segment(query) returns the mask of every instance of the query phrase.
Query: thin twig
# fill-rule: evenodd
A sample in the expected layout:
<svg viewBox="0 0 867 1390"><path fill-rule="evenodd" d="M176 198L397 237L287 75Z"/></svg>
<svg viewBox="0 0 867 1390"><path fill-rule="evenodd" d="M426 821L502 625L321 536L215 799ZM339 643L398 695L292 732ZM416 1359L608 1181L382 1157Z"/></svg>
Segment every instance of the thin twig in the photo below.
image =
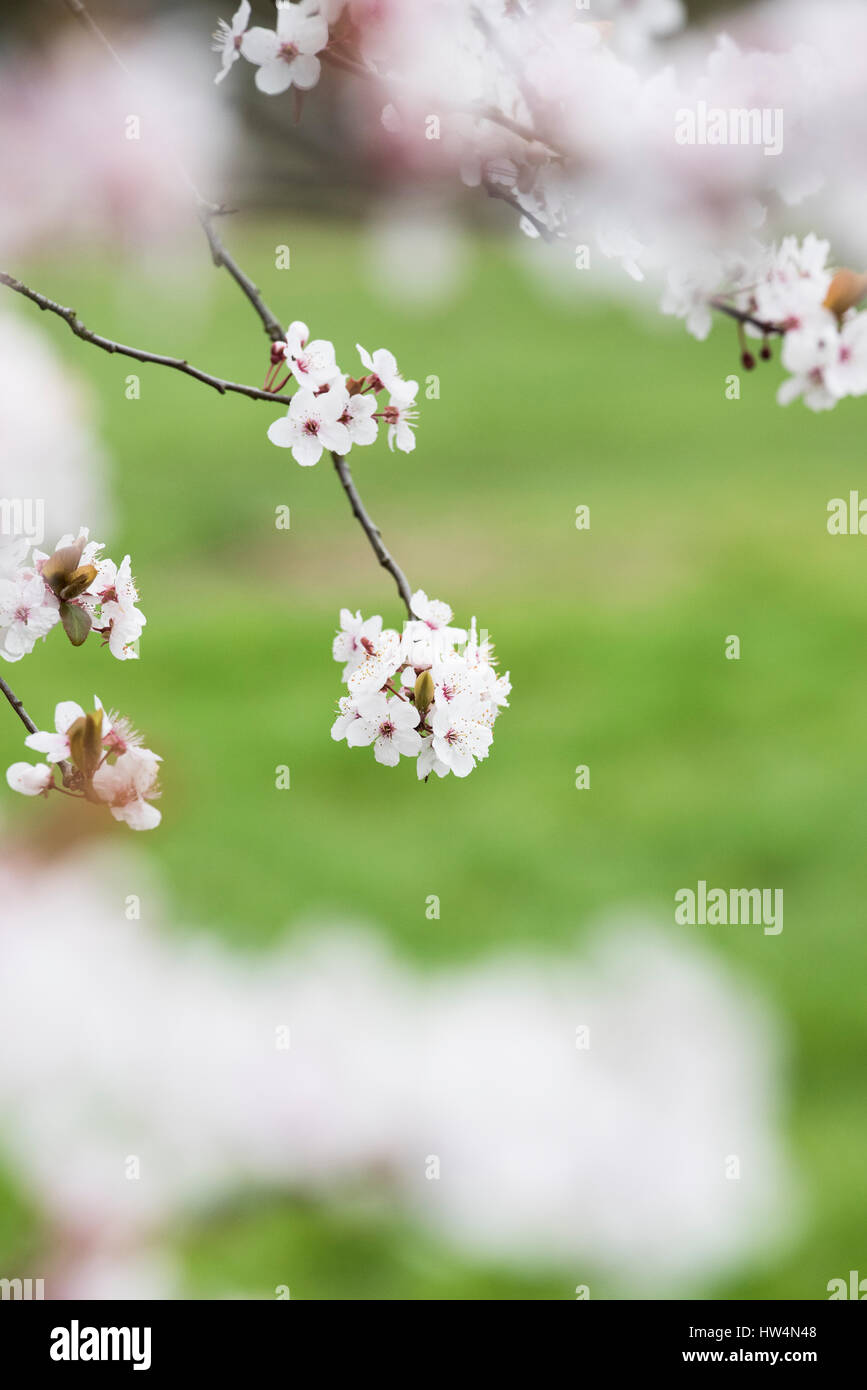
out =
<svg viewBox="0 0 867 1390"><path fill-rule="evenodd" d="M404 573L384 545L380 531L367 512L355 486L349 466L345 458L336 453L331 453L335 469L345 492L349 500L352 511L365 533L380 563L393 577L410 618L412 618L411 597L411 587Z"/></svg>
<svg viewBox="0 0 867 1390"><path fill-rule="evenodd" d="M753 326L766 336L779 335L784 335L786 331L785 327L763 321L733 306L718 298L713 298L709 301L711 307L741 324Z"/></svg>
<svg viewBox="0 0 867 1390"><path fill-rule="evenodd" d="M15 712L30 734L39 732L38 727L26 711L21 700L16 696L6 681L0 676L0 689ZM60 771L64 784L70 784L76 775L70 763L64 760L56 764ZM61 790L60 787L55 786L54 790Z"/></svg>
<svg viewBox="0 0 867 1390"><path fill-rule="evenodd" d="M288 405L292 397L269 392L263 389L217 377L194 366L185 360L152 352L114 341L89 329L77 316L75 310L63 306L25 284L7 272L0 270L0 283L6 286L35 303L41 310L50 312L64 320L75 336L109 353L123 355L140 362L164 366L181 372L211 387L222 395L229 393L239 394L255 400L261 400Z"/></svg>
<svg viewBox="0 0 867 1390"><path fill-rule="evenodd" d="M17 697L3 678L0 676L0 689L19 718L31 734L38 732L38 728L25 709L21 700Z"/></svg>
<svg viewBox="0 0 867 1390"><path fill-rule="evenodd" d="M281 323L268 307L256 285L248 277L228 251L213 226L213 217L225 213L227 209L213 207L200 201L198 215L210 248L213 262L216 267L226 269L250 302L261 320L268 336L274 342L284 339L285 333Z"/></svg>

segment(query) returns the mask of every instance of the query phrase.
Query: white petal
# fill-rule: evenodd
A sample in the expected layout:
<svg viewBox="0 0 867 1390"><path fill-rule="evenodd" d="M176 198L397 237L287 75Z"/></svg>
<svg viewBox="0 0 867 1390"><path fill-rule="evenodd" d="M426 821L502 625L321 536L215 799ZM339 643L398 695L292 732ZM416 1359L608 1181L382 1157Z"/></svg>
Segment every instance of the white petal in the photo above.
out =
<svg viewBox="0 0 867 1390"><path fill-rule="evenodd" d="M321 71L321 63L317 57L301 54L292 61L290 70L292 83L300 90L305 91L309 90L316 86L319 80Z"/></svg>
<svg viewBox="0 0 867 1390"><path fill-rule="evenodd" d="M259 27L254 27L245 34L241 46L241 55L253 64L260 65L274 61L279 53L280 49L280 42L275 31Z"/></svg>
<svg viewBox="0 0 867 1390"><path fill-rule="evenodd" d="M292 69L294 65L281 59L265 63L258 69L255 79L255 86L265 94L277 95L285 91L292 85Z"/></svg>
<svg viewBox="0 0 867 1390"><path fill-rule="evenodd" d="M283 448L291 448L297 437L297 430L295 424L286 415L272 422L268 429L267 434L270 441L277 446Z"/></svg>

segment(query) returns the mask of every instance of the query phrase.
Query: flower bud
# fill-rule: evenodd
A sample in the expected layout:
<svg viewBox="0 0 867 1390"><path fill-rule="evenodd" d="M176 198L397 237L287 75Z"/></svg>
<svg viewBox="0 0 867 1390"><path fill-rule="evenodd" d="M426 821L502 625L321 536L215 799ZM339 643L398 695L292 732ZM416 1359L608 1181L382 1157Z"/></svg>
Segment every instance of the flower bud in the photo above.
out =
<svg viewBox="0 0 867 1390"><path fill-rule="evenodd" d="M824 301L824 306L840 318L851 308L860 303L867 293L867 274L860 274L848 268L844 268L836 272L832 279Z"/></svg>
<svg viewBox="0 0 867 1390"><path fill-rule="evenodd" d="M82 536L74 544L60 548L44 563L41 573L44 580L58 597L69 582L72 575L79 570L80 562L86 539Z"/></svg>
<svg viewBox="0 0 867 1390"><path fill-rule="evenodd" d="M434 681L429 669L423 671L417 676L414 689L414 702L422 718L423 718L434 699Z"/></svg>
<svg viewBox="0 0 867 1390"><path fill-rule="evenodd" d="M102 760L102 733L103 711L99 709L75 720L68 732L71 760L89 783Z"/></svg>
<svg viewBox="0 0 867 1390"><path fill-rule="evenodd" d="M87 589L97 577L98 571L94 565L83 565L65 576L67 582L58 595L61 600L65 602L77 597Z"/></svg>

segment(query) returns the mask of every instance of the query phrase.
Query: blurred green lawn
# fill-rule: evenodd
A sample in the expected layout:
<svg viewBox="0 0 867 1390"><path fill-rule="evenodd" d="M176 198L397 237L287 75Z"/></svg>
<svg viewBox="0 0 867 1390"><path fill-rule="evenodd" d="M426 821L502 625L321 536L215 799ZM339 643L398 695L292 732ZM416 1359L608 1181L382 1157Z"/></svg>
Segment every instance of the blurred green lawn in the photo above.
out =
<svg viewBox="0 0 867 1390"><path fill-rule="evenodd" d="M806 1185L810 1217L799 1244L702 1293L722 1297L824 1298L827 1280L864 1264L867 1120L864 1107L867 694L865 539L827 536L826 502L863 482L864 406L849 401L825 418L774 405L777 366L743 375L741 401L725 399L725 374L739 370L734 336L725 323L701 346L675 326L580 296L544 297L505 243L480 243L463 292L422 313L376 293L358 237L334 227L236 224L224 232L277 311L335 340L341 365L356 369L355 341L393 347L406 376L440 378L440 400L422 399L416 454L390 454L384 443L351 456L360 491L412 582L490 629L515 688L488 761L468 779L417 784L411 763L391 771L328 737L339 681L329 644L341 604L402 621L396 594L353 521L329 463L305 471L265 439L272 409L78 344L58 321L38 321L98 394L119 516L108 550L132 555L149 621L139 662L121 666L90 645L76 655L56 637L14 671L14 684L37 719L48 721L55 695L85 700L93 693L130 714L165 758L163 828L134 845L159 865L183 923L205 925L236 945L255 947L306 921L370 920L419 962L469 959L514 944L557 954L607 909L627 905L671 923L674 890L703 878L717 884L783 886L786 929L776 939L747 928L706 928L703 935L777 1005L792 1033L788 1137ZM515 1275L469 1263L395 1221L377 1199L361 1196L323 1206L264 1198L189 1231L182 1241L192 1295L263 1294L262 1267L292 1270L293 1297L571 1298L575 1282L543 1269ZM191 243L162 285L133 259L13 266L105 334L180 356L237 380L261 381L268 347L237 288ZM21 1197L10 1184L0 1220L20 1241L35 1236ZM3 796L7 811L36 823L47 809ZM0 723L0 755L22 756L9 718ZM292 271L274 270L273 247L291 244ZM587 1270L596 1297L625 1292ZM590 764L592 790L575 791L575 766ZM141 400L124 398L128 372L141 373ZM274 789L275 766L290 765L291 792ZM590 532L574 529L577 504L591 506ZM722 656L729 633L742 641L740 662ZM442 899L441 921L425 919L428 893ZM291 531L274 528L279 505L291 506Z"/></svg>

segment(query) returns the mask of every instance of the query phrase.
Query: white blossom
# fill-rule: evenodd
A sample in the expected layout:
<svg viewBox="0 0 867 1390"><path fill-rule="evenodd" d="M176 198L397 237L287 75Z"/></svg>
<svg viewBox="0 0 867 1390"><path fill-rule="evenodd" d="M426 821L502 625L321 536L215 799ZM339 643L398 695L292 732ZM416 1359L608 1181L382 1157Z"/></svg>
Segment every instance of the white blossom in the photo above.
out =
<svg viewBox="0 0 867 1390"><path fill-rule="evenodd" d="M402 755L416 757L418 778L425 781L430 774L465 776L490 753L494 725L501 709L507 707L511 686L509 675L498 676L491 641L479 639L474 619L469 631L453 626L451 606L417 589L410 597L412 617L405 622L402 633L382 627L382 617L364 619L360 612L340 611L340 629L333 643L334 659L344 663L343 678L349 693L340 698L331 736L353 747L374 745L377 760L394 766Z"/></svg>
<svg viewBox="0 0 867 1390"><path fill-rule="evenodd" d="M276 31L258 27L250 28L242 39L241 50L243 57L258 67L254 82L260 91L273 96L293 86L303 91L313 88L319 80L321 64L317 55L326 45L329 37L327 21L320 15L311 13L304 7L286 0L277 0Z"/></svg>
<svg viewBox="0 0 867 1390"><path fill-rule="evenodd" d="M249 0L241 0L241 4L235 13L230 24L220 18L218 28L213 37L213 49L221 55L222 65L215 78L215 82L221 82L241 55L241 44L250 19L251 7Z"/></svg>
<svg viewBox="0 0 867 1390"><path fill-rule="evenodd" d="M343 454L350 448L351 440L348 428L339 421L347 407L349 398L345 387L336 387L317 394L306 388L299 389L292 398L286 415L271 424L268 430L268 438L279 447L291 449L294 458L301 466L312 466L318 462L325 449Z"/></svg>

